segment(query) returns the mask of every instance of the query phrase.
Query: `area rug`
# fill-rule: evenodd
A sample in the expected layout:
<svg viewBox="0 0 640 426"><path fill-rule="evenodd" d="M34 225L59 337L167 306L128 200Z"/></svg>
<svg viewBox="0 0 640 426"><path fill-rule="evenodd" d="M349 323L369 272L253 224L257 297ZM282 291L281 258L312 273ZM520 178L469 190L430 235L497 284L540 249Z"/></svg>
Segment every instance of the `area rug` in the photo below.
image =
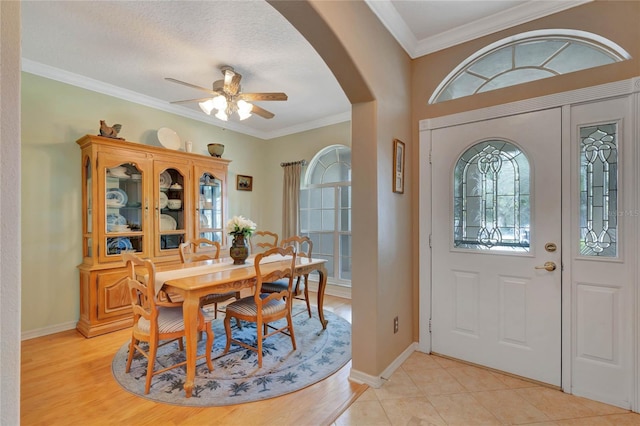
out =
<svg viewBox="0 0 640 426"><path fill-rule="evenodd" d="M136 395L158 402L187 406L225 406L272 398L299 390L320 381L336 372L351 359L351 323L328 311L324 312L325 319L329 321L327 329L323 331L315 310L311 319L305 309L296 313L293 318L297 349L293 352L290 337L279 333L266 339L263 344L263 368L257 368L257 354L233 344L226 355L222 355L226 341L222 315L212 324L215 337L212 355L214 370L209 373L204 359L199 360L192 397L186 399L183 387L186 377L185 367L179 367L153 377L150 394L144 395L147 359L139 355L134 358L130 372L125 373L129 342L122 346L112 362L112 373L118 383L126 390ZM156 369L185 359L185 353L178 350L177 341L160 348ZM255 346L256 340L255 324L243 322L241 331L233 320L232 327L234 338ZM198 355L205 351L205 338L198 343Z"/></svg>

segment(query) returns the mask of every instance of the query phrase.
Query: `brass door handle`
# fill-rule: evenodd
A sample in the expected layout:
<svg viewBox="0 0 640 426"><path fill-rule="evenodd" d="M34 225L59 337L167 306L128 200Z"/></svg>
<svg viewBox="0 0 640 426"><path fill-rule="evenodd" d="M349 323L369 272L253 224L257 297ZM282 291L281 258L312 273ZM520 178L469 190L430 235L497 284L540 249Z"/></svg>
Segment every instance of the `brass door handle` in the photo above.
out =
<svg viewBox="0 0 640 426"><path fill-rule="evenodd" d="M556 270L556 265L555 263L551 261L546 261L543 266L536 266L535 269L544 269L547 271L551 272L555 270Z"/></svg>

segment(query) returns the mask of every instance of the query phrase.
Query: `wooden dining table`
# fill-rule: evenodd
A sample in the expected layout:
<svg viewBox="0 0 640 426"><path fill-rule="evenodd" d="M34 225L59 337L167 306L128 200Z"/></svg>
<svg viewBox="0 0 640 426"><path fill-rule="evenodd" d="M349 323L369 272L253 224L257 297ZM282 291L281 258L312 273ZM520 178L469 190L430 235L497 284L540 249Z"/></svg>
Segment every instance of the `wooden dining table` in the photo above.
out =
<svg viewBox="0 0 640 426"><path fill-rule="evenodd" d="M155 277L157 290L161 289L165 292L182 296L186 346L187 370L186 380L184 386L186 397L191 397L195 379L198 336L198 311L200 307L200 299L208 294L229 292L254 287L256 282L256 276L255 267L251 258L243 265L234 265L231 259L224 258L177 265L157 265ZM317 306L319 319L323 330L327 327L328 321L324 319L323 308L323 302L327 278L327 272L325 266L326 260L322 259L298 257L296 261L295 276L303 276L316 271L319 275L319 285L317 295ZM262 260L260 268L262 273L267 276L272 270L285 268L290 265L290 260L271 260L266 263Z"/></svg>

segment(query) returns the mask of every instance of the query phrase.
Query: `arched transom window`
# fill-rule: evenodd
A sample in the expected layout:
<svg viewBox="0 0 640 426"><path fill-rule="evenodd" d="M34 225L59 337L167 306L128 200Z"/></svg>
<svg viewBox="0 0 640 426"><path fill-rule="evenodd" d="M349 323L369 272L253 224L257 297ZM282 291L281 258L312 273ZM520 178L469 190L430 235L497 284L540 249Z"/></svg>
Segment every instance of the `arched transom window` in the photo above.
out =
<svg viewBox="0 0 640 426"><path fill-rule="evenodd" d="M429 104L436 103L536 80L630 59L630 55L618 45L598 35L578 30L538 30L517 35L489 45L468 58L457 67L443 80L429 100Z"/></svg>
<svg viewBox="0 0 640 426"><path fill-rule="evenodd" d="M529 251L530 215L530 169L529 162L524 153L512 143L500 140L491 140L478 143L466 150L457 161L454 172L454 246L458 248L490 250Z"/></svg>

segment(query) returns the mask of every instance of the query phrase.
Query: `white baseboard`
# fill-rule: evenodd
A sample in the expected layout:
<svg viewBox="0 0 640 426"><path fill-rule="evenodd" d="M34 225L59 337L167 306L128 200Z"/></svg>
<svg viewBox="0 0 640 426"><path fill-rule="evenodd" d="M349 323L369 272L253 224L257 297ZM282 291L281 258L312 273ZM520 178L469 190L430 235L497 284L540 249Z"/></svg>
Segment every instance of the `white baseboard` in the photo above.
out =
<svg viewBox="0 0 640 426"><path fill-rule="evenodd" d="M24 332L21 333L21 340L27 340L48 335L60 332L65 331L71 330L76 328L77 321L72 322L64 323Z"/></svg>
<svg viewBox="0 0 640 426"><path fill-rule="evenodd" d="M328 283L325 290L325 294L332 296L339 297L351 300L351 288L349 287L338 285ZM317 292L318 288L318 282L316 281L309 280L309 290L314 291L312 292Z"/></svg>
<svg viewBox="0 0 640 426"><path fill-rule="evenodd" d="M365 384L374 388L380 388L403 363L418 348L418 343L414 342L402 353L378 376L372 376L352 368L349 377L350 380L360 384Z"/></svg>

